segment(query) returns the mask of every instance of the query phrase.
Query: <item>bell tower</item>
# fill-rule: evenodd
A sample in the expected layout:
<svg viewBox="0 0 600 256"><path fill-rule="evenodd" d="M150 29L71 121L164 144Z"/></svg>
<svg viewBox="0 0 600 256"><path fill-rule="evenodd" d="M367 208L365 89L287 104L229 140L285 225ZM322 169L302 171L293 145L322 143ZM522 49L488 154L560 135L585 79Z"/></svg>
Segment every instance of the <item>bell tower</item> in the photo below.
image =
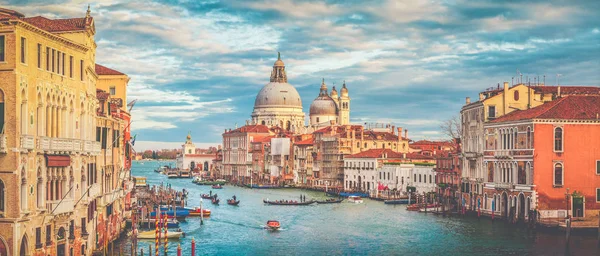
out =
<svg viewBox="0 0 600 256"><path fill-rule="evenodd" d="M338 101L339 107L339 123L342 125L346 125L350 124L350 99L347 87L345 81L344 81L342 89L340 91L340 96Z"/></svg>

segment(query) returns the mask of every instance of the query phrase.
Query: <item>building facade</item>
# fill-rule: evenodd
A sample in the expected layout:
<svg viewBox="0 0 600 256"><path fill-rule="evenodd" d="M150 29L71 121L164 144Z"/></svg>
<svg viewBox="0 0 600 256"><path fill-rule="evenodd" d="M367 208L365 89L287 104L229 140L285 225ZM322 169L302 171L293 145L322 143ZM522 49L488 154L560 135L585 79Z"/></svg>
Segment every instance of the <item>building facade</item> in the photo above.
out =
<svg viewBox="0 0 600 256"><path fill-rule="evenodd" d="M567 216L582 218L597 216L600 209L599 198L600 186L599 169L600 149L599 144L600 120L597 115L600 111L600 96L561 96L548 103L525 111L516 111L486 124L486 145L484 161L488 178L484 188L484 195L477 200L482 200L482 209L490 213L494 208L497 215L516 220L525 220L529 215L531 210L538 209L541 218L563 218Z"/></svg>
<svg viewBox="0 0 600 256"><path fill-rule="evenodd" d="M124 151L130 149L127 145L129 114L109 110L110 97L105 98L109 101L100 102L105 95L97 91L97 82L103 80L103 73L96 73L95 57L96 52L94 19L88 11L84 18L60 19L55 20L42 17L26 17L18 12L0 8L0 96L0 192L0 255L87 255L104 246L104 242L115 238L121 227L104 224L124 218L126 211L125 198L129 193L127 180L130 161ZM120 214L110 214L114 210Z"/></svg>

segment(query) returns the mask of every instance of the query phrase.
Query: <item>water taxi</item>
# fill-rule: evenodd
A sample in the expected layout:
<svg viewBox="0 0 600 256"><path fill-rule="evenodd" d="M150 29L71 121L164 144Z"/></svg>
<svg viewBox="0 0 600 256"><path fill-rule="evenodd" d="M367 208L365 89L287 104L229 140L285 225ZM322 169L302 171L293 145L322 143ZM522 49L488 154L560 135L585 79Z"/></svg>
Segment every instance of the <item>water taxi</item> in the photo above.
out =
<svg viewBox="0 0 600 256"><path fill-rule="evenodd" d="M362 203L363 203L363 201L361 197L357 196L349 196L348 198L348 202L357 204Z"/></svg>
<svg viewBox="0 0 600 256"><path fill-rule="evenodd" d="M135 187L137 188L146 187L150 186L147 183L147 179L146 177L136 176L134 177L133 178L135 183Z"/></svg>
<svg viewBox="0 0 600 256"><path fill-rule="evenodd" d="M172 169L169 169L167 172L167 176L169 179L174 178L179 178L179 174L176 170Z"/></svg>
<svg viewBox="0 0 600 256"><path fill-rule="evenodd" d="M269 229L275 231L273 230L277 230L280 228L280 224L279 221L274 220L271 220L267 221L267 223L266 227Z"/></svg>

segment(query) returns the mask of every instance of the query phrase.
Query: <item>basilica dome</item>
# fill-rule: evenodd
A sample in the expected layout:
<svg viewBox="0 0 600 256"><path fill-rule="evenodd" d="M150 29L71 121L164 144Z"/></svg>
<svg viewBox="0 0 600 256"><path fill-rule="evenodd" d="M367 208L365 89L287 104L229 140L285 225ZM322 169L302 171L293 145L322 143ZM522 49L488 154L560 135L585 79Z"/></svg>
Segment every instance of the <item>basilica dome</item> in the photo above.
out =
<svg viewBox="0 0 600 256"><path fill-rule="evenodd" d="M296 89L292 85L288 83L270 82L263 87L260 91L256 97L255 101L254 108L284 107L302 108L302 104L300 96Z"/></svg>

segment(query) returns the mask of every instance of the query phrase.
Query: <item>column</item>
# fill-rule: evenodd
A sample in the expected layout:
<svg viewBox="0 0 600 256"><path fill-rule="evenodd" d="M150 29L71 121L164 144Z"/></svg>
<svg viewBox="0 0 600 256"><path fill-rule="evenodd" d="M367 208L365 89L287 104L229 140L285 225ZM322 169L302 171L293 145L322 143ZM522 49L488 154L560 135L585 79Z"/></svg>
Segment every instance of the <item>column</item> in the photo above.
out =
<svg viewBox="0 0 600 256"><path fill-rule="evenodd" d="M53 106L52 107L52 137L57 137L57 106L55 105Z"/></svg>
<svg viewBox="0 0 600 256"><path fill-rule="evenodd" d="M59 106L57 108L57 119L56 124L57 130L56 137L63 137L62 125L63 117L63 107ZM62 195L61 196L62 198Z"/></svg>
<svg viewBox="0 0 600 256"><path fill-rule="evenodd" d="M46 108L46 125L45 134L43 134L47 137L51 137L51 131L52 133L51 124L51 114L52 112L51 107L49 104Z"/></svg>

